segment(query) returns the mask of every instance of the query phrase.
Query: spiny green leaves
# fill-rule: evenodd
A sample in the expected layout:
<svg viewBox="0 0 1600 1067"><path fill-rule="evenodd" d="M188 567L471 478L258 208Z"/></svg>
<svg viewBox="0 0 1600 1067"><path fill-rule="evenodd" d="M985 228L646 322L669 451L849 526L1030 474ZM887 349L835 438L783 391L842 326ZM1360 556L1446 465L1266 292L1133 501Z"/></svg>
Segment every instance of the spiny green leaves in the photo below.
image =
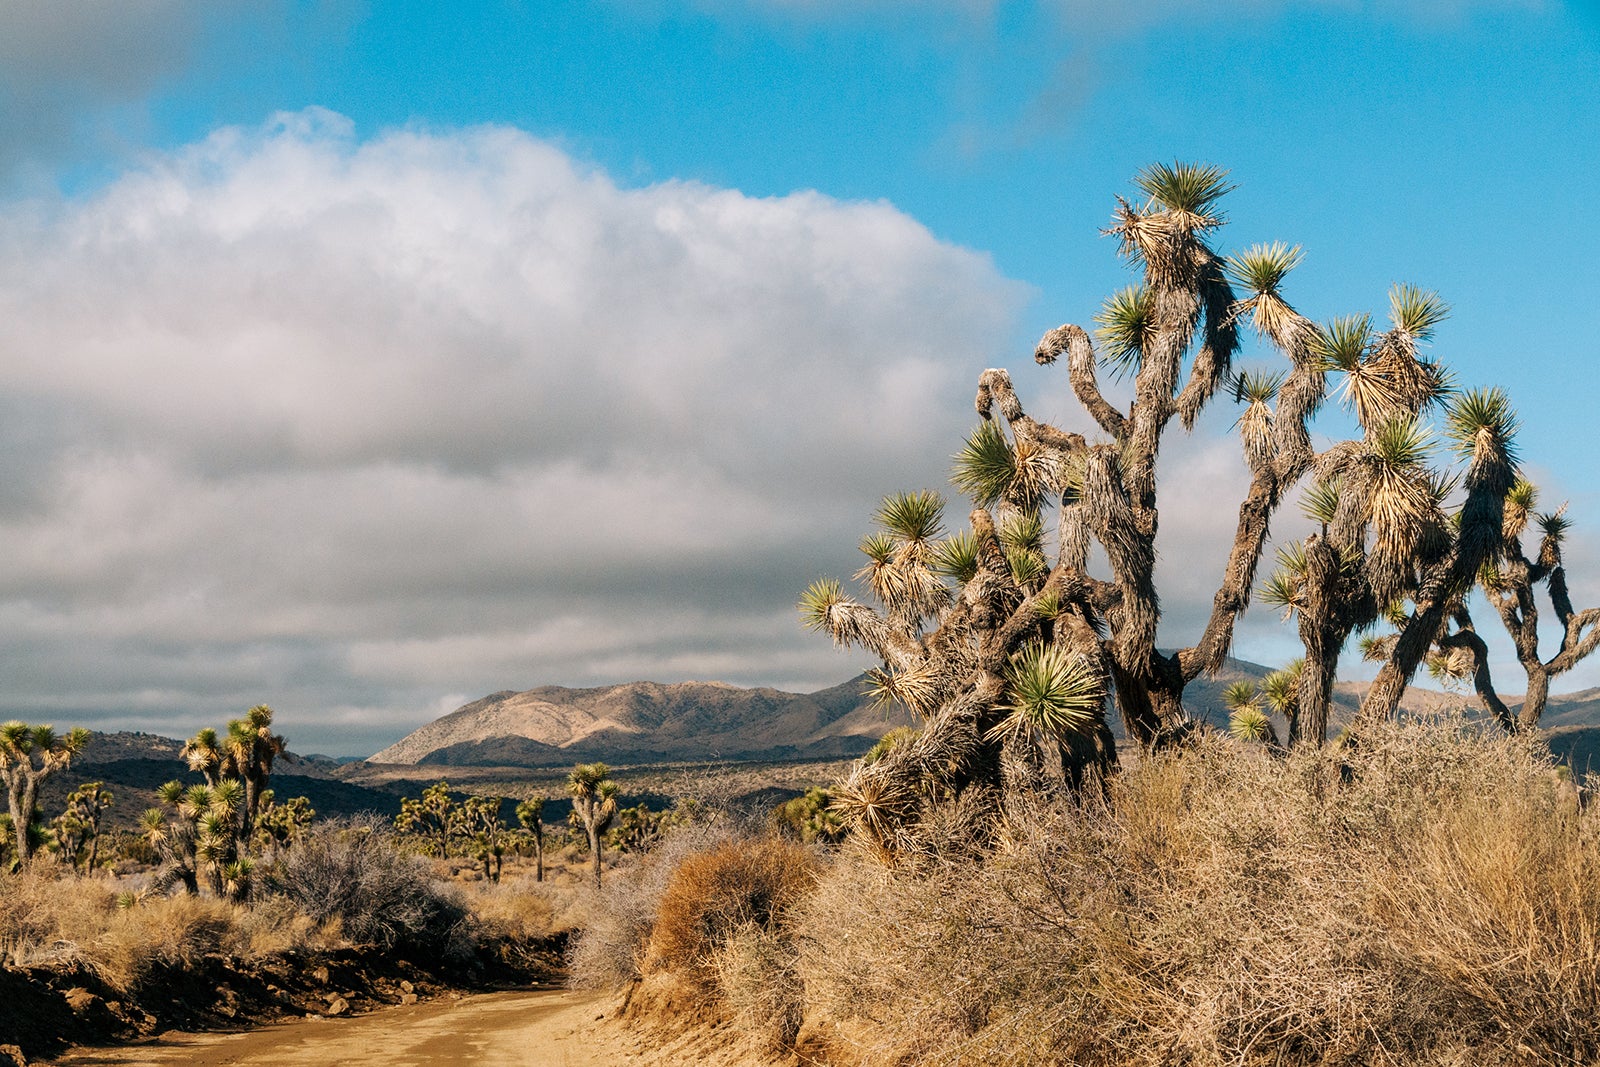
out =
<svg viewBox="0 0 1600 1067"><path fill-rule="evenodd" d="M1254 707L1259 708L1259 691L1255 682L1248 680L1241 680L1230 684L1224 690L1222 696L1224 707L1231 711Z"/></svg>
<svg viewBox="0 0 1600 1067"><path fill-rule="evenodd" d="M1435 327L1449 315L1450 307L1436 292L1408 284L1400 284L1390 290L1391 320L1396 328L1404 332L1415 340L1423 341L1431 338Z"/></svg>
<svg viewBox="0 0 1600 1067"><path fill-rule="evenodd" d="M1258 244L1226 261L1225 268L1227 275L1245 290L1260 295L1276 293L1283 279L1304 258L1301 246L1290 246L1281 242L1275 242L1269 245Z"/></svg>
<svg viewBox="0 0 1600 1067"><path fill-rule="evenodd" d="M1072 735L1085 736L1093 732L1102 714L1106 694L1103 681L1094 669L1059 646L1034 643L1012 656L1005 672L1008 700L1004 707L1009 713L989 734L995 737L1011 734L1031 735L1038 739L1060 741Z"/></svg>
<svg viewBox="0 0 1600 1067"><path fill-rule="evenodd" d="M1217 201L1234 188L1226 182L1227 170L1208 164L1176 163L1171 164L1159 163L1143 168L1134 181L1155 205L1184 217L1184 221L1194 229L1207 229L1221 224L1223 216L1215 210Z"/></svg>
<svg viewBox="0 0 1600 1067"><path fill-rule="evenodd" d="M926 490L896 494L886 498L873 519L886 531L905 542L926 543L938 539L942 534L942 519L944 500L937 492Z"/></svg>
<svg viewBox="0 0 1600 1067"><path fill-rule="evenodd" d="M975 576L980 566L980 548L978 539L972 531L968 530L953 535L937 543L934 548L932 565L936 572L964 584Z"/></svg>
<svg viewBox="0 0 1600 1067"><path fill-rule="evenodd" d="M1427 462L1432 445L1432 434L1430 429L1413 419L1395 419L1381 425L1372 436L1372 448L1374 457L1385 467L1394 468L1414 467Z"/></svg>
<svg viewBox="0 0 1600 1067"><path fill-rule="evenodd" d="M1232 379L1232 390L1235 401L1253 404L1269 404L1275 397L1286 376L1285 372L1265 370L1242 370Z"/></svg>
<svg viewBox="0 0 1600 1067"><path fill-rule="evenodd" d="M1230 714L1229 723L1230 734L1238 740L1248 742L1259 742L1267 740L1272 734L1270 718L1259 706L1252 705L1239 708Z"/></svg>
<svg viewBox="0 0 1600 1067"><path fill-rule="evenodd" d="M1372 316L1363 314L1337 318L1319 328L1311 343L1312 350L1322 361L1324 370L1349 373L1360 365L1367 354L1372 340Z"/></svg>
<svg viewBox="0 0 1600 1067"><path fill-rule="evenodd" d="M953 459L952 483L981 507L992 507L1006 496L1017 473L1016 457L1003 429L994 420L984 420L972 433L965 444Z"/></svg>
<svg viewBox="0 0 1600 1067"><path fill-rule="evenodd" d="M1457 395L1447 407L1445 413L1446 428L1454 451L1465 459L1496 459L1513 466L1516 460L1514 441L1520 423L1504 391L1498 388L1472 390Z"/></svg>
<svg viewBox="0 0 1600 1067"><path fill-rule="evenodd" d="M1269 674L1262 682L1262 697L1268 707L1279 714L1290 715L1298 705L1298 694L1301 676L1304 666L1304 658L1297 657L1280 669Z"/></svg>
<svg viewBox="0 0 1600 1067"><path fill-rule="evenodd" d="M1334 522L1341 504L1344 490L1344 479L1336 476L1315 483L1304 494L1301 501L1302 512L1307 518L1324 526L1328 526Z"/></svg>
<svg viewBox="0 0 1600 1067"><path fill-rule="evenodd" d="M838 605L849 602L840 582L830 577L814 581L801 597L798 605L804 626L810 630L829 630L832 610Z"/></svg>
<svg viewBox="0 0 1600 1067"><path fill-rule="evenodd" d="M1117 379L1137 372L1144 350L1154 331L1154 296L1143 286L1130 286L1111 294L1095 316L1096 336L1100 342L1100 359Z"/></svg>
<svg viewBox="0 0 1600 1067"><path fill-rule="evenodd" d="M1564 538L1571 525L1571 521L1565 517L1566 504L1556 511L1539 515L1536 520L1544 536L1557 543L1561 542Z"/></svg>

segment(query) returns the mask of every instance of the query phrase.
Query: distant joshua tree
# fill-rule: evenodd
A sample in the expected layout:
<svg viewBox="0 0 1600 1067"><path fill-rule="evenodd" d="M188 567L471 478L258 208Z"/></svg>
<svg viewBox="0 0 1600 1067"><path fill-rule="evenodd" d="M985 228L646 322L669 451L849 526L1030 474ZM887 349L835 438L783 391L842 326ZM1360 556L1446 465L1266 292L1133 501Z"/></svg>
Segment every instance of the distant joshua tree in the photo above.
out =
<svg viewBox="0 0 1600 1067"><path fill-rule="evenodd" d="M536 868L535 873L535 880L542 883L545 874L544 861L544 828L542 819L545 797L537 796L521 802L516 806L515 814L519 823L529 836L533 847Z"/></svg>
<svg viewBox="0 0 1600 1067"><path fill-rule="evenodd" d="M80 753L89 740L89 731L77 727L64 736L56 734L52 726L28 724L14 720L0 725L0 780L5 784L17 865L24 868L29 865L37 849L38 792L40 784L56 772L69 766L73 758Z"/></svg>
<svg viewBox="0 0 1600 1067"><path fill-rule="evenodd" d="M103 787L104 782L87 782L68 794L63 814L54 820L57 853L79 873L92 873L97 866L103 817L114 801L114 795Z"/></svg>
<svg viewBox="0 0 1600 1067"><path fill-rule="evenodd" d="M572 799L573 811L587 834L592 856L592 869L596 887L601 886L603 834L617 814L617 785L608 778L609 768L604 762L577 765L568 777L568 787Z"/></svg>

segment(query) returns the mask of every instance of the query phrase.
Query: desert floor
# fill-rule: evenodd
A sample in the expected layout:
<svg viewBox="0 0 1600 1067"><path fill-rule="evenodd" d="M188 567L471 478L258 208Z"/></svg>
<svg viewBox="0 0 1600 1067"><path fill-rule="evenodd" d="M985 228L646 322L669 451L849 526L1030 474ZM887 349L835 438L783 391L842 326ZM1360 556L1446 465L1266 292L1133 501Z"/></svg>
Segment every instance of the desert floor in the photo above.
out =
<svg viewBox="0 0 1600 1067"><path fill-rule="evenodd" d="M644 1044L605 1019L614 1000L595 994L543 990L450 996L406 1006L386 1008L353 1018L304 1019L231 1034L167 1033L150 1042L113 1048L81 1048L52 1062L63 1067L165 1067L171 1065L312 1067L372 1063L393 1067L441 1067L445 1065L490 1063L510 1067L577 1067L625 1062L659 1062Z"/></svg>

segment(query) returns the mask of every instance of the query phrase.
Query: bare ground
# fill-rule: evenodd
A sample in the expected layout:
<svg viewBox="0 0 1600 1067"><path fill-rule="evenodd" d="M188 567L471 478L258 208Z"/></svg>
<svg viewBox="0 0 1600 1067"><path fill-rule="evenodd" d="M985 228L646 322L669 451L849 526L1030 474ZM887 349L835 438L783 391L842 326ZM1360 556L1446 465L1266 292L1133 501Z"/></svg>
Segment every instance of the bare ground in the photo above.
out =
<svg viewBox="0 0 1600 1067"><path fill-rule="evenodd" d="M610 1003L603 995L562 991L521 991L451 996L410 1005L385 1008L352 1018L310 1018L227 1034L169 1032L142 1044L112 1048L81 1048L52 1062L62 1067L174 1067L181 1064L202 1067L319 1067L376 1062L388 1067L444 1067L448 1065L490 1063L507 1067L585 1067L629 1061L656 1062L632 1035L603 1021Z"/></svg>

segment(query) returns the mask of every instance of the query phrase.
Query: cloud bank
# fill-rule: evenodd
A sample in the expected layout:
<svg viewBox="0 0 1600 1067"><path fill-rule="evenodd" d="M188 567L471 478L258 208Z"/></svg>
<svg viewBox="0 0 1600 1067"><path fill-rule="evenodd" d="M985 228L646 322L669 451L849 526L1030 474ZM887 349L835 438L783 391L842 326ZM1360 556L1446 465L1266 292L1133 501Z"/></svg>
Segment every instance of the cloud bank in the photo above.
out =
<svg viewBox="0 0 1600 1067"><path fill-rule="evenodd" d="M400 131L358 143L343 118L313 108L253 130L229 129L127 175L87 202L15 207L0 219L0 426L9 469L0 493L0 698L12 714L182 730L264 700L317 745L361 752L438 713L442 702L505 687L680 677L823 685L854 668L797 630L792 603L817 570L842 568L875 499L894 488L940 483L952 444L970 421L969 378L994 360L1027 293L980 254L944 243L887 203L842 203L806 191L771 200L679 181L632 190L518 130Z"/></svg>

